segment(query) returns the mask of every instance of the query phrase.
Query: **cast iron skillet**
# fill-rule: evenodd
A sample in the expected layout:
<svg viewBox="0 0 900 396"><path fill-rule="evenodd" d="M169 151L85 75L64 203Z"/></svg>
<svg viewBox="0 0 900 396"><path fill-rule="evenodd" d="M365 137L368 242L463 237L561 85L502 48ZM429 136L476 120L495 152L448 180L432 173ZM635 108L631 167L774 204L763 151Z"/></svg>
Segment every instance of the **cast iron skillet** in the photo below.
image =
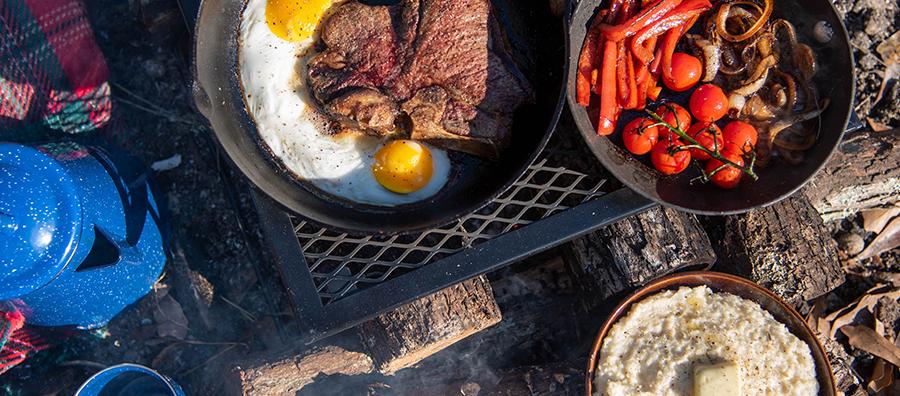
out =
<svg viewBox="0 0 900 396"><path fill-rule="evenodd" d="M596 135L596 124L598 109L595 103L588 110L578 104L575 97L575 83L578 59L587 29L601 2L597 0L582 0L575 6L570 18L569 44L568 103L577 125L587 144L604 166L620 181L643 196L676 209L707 215L733 214L772 204L796 192L822 167L839 143L848 122L853 103L854 81L853 60L846 31L839 16L829 0L776 0L773 18L783 17L795 25L800 40L813 48L819 67L813 82L821 98L830 98L830 105L821 116L818 142L808 151L802 164L795 167L777 162L766 169L758 169L759 180L755 182L744 181L735 190L723 190L711 184L690 185L689 181L700 174L693 166L679 175L665 177L654 169L647 158L638 159L622 148L620 129L628 119L629 112L623 113L616 133L609 137ZM812 38L812 29L817 21L826 21L833 29L834 34L830 42L823 45ZM669 91L664 89L663 99Z"/></svg>
<svg viewBox="0 0 900 396"><path fill-rule="evenodd" d="M498 196L520 177L540 152L549 138L561 113L566 64L564 56L564 28L561 20L551 18L547 0L492 0L500 21L506 30L514 58L535 89L537 103L518 112L514 120L512 144L497 162L480 161L468 156L451 154L456 164L447 185L440 193L430 199L418 203L394 207L382 207L348 202L327 194L308 183L296 179L265 148L244 105L237 69L237 37L244 0L204 0L201 5L195 30L194 91L198 108L211 122L217 139L227 155L248 179L282 207L315 223L343 231L358 234L392 234L430 229L453 221L480 208Z"/></svg>

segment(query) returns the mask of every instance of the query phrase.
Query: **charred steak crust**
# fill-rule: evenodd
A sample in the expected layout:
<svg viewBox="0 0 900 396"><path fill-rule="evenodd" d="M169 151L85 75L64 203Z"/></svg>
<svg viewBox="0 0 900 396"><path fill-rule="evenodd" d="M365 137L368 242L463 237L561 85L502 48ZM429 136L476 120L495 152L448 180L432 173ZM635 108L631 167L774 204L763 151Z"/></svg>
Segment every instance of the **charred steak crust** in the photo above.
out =
<svg viewBox="0 0 900 396"><path fill-rule="evenodd" d="M389 125L411 124L410 137L445 148L489 158L497 158L510 141L513 114L518 107L534 100L533 89L510 59L502 32L493 15L489 0L405 0L391 6L369 6L353 1L341 5L324 24L322 36L324 50L310 61L308 75L309 85L325 110L344 125L382 135L391 132ZM408 117L408 123L401 123L399 117Z"/></svg>

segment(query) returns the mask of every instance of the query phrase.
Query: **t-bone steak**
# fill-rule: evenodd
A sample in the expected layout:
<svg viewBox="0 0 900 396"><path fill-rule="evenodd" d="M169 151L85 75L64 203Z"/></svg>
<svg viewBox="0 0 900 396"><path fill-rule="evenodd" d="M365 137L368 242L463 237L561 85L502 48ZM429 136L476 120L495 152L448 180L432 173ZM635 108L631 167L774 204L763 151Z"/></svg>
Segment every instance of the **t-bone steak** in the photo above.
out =
<svg viewBox="0 0 900 396"><path fill-rule="evenodd" d="M522 105L534 101L533 89L512 61L489 0L404 0L392 6L370 6L354 1L340 5L326 21L322 31L323 50L310 60L308 72L309 86L325 111L343 127L378 135L388 134L398 129L407 129L412 139L424 141L441 147L496 159L509 143L514 112Z"/></svg>

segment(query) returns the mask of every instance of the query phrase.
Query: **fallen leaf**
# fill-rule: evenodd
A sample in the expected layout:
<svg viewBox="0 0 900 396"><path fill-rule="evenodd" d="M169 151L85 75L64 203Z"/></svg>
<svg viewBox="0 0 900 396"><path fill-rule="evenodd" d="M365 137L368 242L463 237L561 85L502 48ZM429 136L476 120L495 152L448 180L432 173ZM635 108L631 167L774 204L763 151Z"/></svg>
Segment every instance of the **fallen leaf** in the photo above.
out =
<svg viewBox="0 0 900 396"><path fill-rule="evenodd" d="M153 313L154 319L157 325L157 334L161 337L171 337L182 341L187 336L188 328L188 320L184 314L182 307L171 295L166 294L164 297L158 299L156 309Z"/></svg>
<svg viewBox="0 0 900 396"><path fill-rule="evenodd" d="M878 233L882 231L891 219L899 215L900 215L900 207L896 206L891 206L884 208L875 208L862 211L863 223L863 227L867 232Z"/></svg>
<svg viewBox="0 0 900 396"><path fill-rule="evenodd" d="M847 325L839 329L849 338L849 344L854 347L886 360L896 366L900 366L900 349L885 338L879 335L870 327L858 325Z"/></svg>
<svg viewBox="0 0 900 396"><path fill-rule="evenodd" d="M867 121L871 129L876 132L884 132L892 129L891 127L874 119L870 117L866 117L866 121ZM880 100L880 97L877 99Z"/></svg>
<svg viewBox="0 0 900 396"><path fill-rule="evenodd" d="M887 285L877 285L869 290L856 301L844 307L833 312L824 318L826 324L820 323L818 329L832 338L835 337L839 329L854 322L861 311L866 310L871 313L874 311L874 307L882 297L895 299L900 298L900 288L893 288Z"/></svg>
<svg viewBox="0 0 900 396"><path fill-rule="evenodd" d="M869 393L876 393L886 388L892 384L893 380L893 372L894 366L886 362L884 359L876 358L876 361L874 365L872 375L867 386Z"/></svg>
<svg viewBox="0 0 900 396"><path fill-rule="evenodd" d="M878 45L876 49L886 66L881 86L878 94L872 105L877 104L881 99L888 82L895 78L900 77L900 31L897 31L887 39Z"/></svg>
<svg viewBox="0 0 900 396"><path fill-rule="evenodd" d="M876 47L876 50L879 54L885 63L897 64L900 63L900 29Z"/></svg>
<svg viewBox="0 0 900 396"><path fill-rule="evenodd" d="M884 252L900 246L900 217L895 217L861 253L853 258L856 260L862 260L879 255Z"/></svg>

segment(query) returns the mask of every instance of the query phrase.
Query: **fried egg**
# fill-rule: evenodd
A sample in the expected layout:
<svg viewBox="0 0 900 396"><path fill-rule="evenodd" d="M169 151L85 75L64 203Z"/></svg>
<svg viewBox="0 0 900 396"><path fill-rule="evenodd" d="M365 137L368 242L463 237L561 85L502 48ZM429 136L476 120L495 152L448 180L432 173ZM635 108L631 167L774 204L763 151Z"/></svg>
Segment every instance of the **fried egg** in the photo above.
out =
<svg viewBox="0 0 900 396"><path fill-rule="evenodd" d="M317 27L335 1L328 0L249 0L242 14L239 43L239 73L246 105L264 145L295 176L335 196L355 202L385 206L407 204L427 199L441 190L449 178L451 162L445 151L421 142L402 140L391 141L356 133L330 134L328 118L319 111L306 85L306 65L315 43Z"/></svg>

